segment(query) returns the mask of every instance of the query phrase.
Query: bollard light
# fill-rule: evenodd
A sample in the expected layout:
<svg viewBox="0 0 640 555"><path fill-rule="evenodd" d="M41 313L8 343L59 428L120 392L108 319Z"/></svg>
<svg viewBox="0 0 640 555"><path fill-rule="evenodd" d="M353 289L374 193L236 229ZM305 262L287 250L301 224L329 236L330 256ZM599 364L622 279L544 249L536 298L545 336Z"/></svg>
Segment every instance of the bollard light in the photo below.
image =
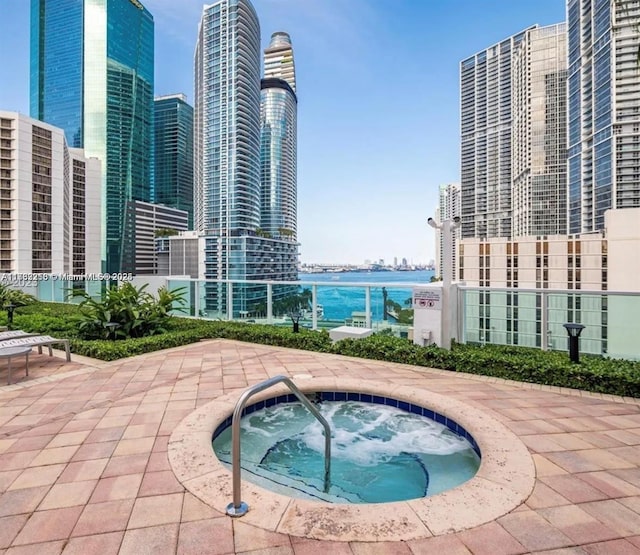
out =
<svg viewBox="0 0 640 555"><path fill-rule="evenodd" d="M293 323L293 332L298 334L299 330L299 321L301 317L301 311L297 310L290 312L290 314L289 315Z"/></svg>
<svg viewBox="0 0 640 555"><path fill-rule="evenodd" d="M15 305L11 302L9 302L5 307L7 314L8 323L7 328L10 330L14 329L13 328L13 323L14 311L17 306Z"/></svg>
<svg viewBox="0 0 640 555"><path fill-rule="evenodd" d="M565 323L563 325L567 331L569 338L569 354L571 362L579 363L579 337L582 331L585 327L584 325L575 323Z"/></svg>

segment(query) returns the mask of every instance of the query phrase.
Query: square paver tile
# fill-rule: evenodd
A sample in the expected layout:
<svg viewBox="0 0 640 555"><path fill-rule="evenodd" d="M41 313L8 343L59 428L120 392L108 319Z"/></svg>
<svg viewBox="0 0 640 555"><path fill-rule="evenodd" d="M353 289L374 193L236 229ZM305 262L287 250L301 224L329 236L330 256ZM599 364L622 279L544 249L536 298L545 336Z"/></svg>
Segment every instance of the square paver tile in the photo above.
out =
<svg viewBox="0 0 640 555"><path fill-rule="evenodd" d="M552 525L574 541L577 544L584 544L597 542L617 538L618 534L575 505L568 505L568 506L548 508L539 510L538 513L542 516Z"/></svg>
<svg viewBox="0 0 640 555"><path fill-rule="evenodd" d="M100 478L109 460L110 459L104 458L69 463L58 479L56 483L64 483L77 481L94 480Z"/></svg>
<svg viewBox="0 0 640 555"><path fill-rule="evenodd" d="M572 475L558 475L556 476L545 476L540 478L541 481L567 499L573 503L580 503L605 499L609 496L598 489L591 486L582 480L578 476Z"/></svg>
<svg viewBox="0 0 640 555"><path fill-rule="evenodd" d="M449 535L426 538L422 540L414 540L407 542L412 554L419 555L430 553L444 555L471 555L471 552L456 535L450 534ZM325 555L330 552L333 555L333 550L326 551L323 547L324 542L316 542L317 551L311 551L306 554L300 554L298 550L298 544L294 543L296 555ZM349 555L351 551L343 551L344 555Z"/></svg>
<svg viewBox="0 0 640 555"><path fill-rule="evenodd" d="M39 507L40 510L44 510L75 506L78 505L85 505L89 499L97 483L97 480L57 484L53 486L43 500Z"/></svg>
<svg viewBox="0 0 640 555"><path fill-rule="evenodd" d="M92 503L85 506L72 532L72 536L80 536L100 534L107 532L123 531L127 528L127 524L129 520L134 503L134 499L123 499L125 500L110 501L99 503Z"/></svg>
<svg viewBox="0 0 640 555"><path fill-rule="evenodd" d="M184 492L184 488L177 479L174 473L170 469L165 471L155 472L148 472L144 475L138 496L163 495L161 494Z"/></svg>
<svg viewBox="0 0 640 555"><path fill-rule="evenodd" d="M5 555L60 555L65 545L65 541L61 540L55 541L45 542L27 545L15 546L8 549L5 553Z"/></svg>
<svg viewBox="0 0 640 555"><path fill-rule="evenodd" d="M119 476L100 479L90 500L91 503L95 503L107 501L132 498L136 498L142 479L143 474L128 474L130 475Z"/></svg>
<svg viewBox="0 0 640 555"><path fill-rule="evenodd" d="M353 542L349 544L354 555L412 555L412 552L407 544L398 542Z"/></svg>
<svg viewBox="0 0 640 555"><path fill-rule="evenodd" d="M68 508L34 512L14 542L16 545L20 545L65 539L69 536L78 519L82 511L82 507L72 507Z"/></svg>
<svg viewBox="0 0 640 555"><path fill-rule="evenodd" d="M290 546L291 544L288 536L255 527L245 523L239 522L237 519L232 521L234 533L235 549L239 552L283 546Z"/></svg>
<svg viewBox="0 0 640 555"><path fill-rule="evenodd" d="M47 466L27 468L15 479L9 487L8 491L19 489L48 485L55 483L64 470L66 465L64 464L55 464Z"/></svg>
<svg viewBox="0 0 640 555"><path fill-rule="evenodd" d="M459 539L469 548L474 555L515 555L525 553L526 549L522 544L500 525L496 522L492 522L487 524L456 534Z"/></svg>
<svg viewBox="0 0 640 555"><path fill-rule="evenodd" d="M24 514L22 515L8 516L0 518L0 549L3 548L9 547L28 519L28 515Z"/></svg>
<svg viewBox="0 0 640 555"><path fill-rule="evenodd" d="M111 457L102 475L103 478L131 474L144 473L149 459L149 454L134 454L136 455L115 456Z"/></svg>
<svg viewBox="0 0 640 555"><path fill-rule="evenodd" d="M614 500L605 500L581 504L580 508L587 512L596 519L623 536L631 536L640 534L640 515L633 510Z"/></svg>
<svg viewBox="0 0 640 555"><path fill-rule="evenodd" d="M223 514L216 511L208 505L204 503L192 494L187 491L184 495L181 521L184 522L220 517Z"/></svg>
<svg viewBox="0 0 640 555"><path fill-rule="evenodd" d="M125 532L114 532L111 533L71 538L66 545L62 555L87 555L91 554L102 555L118 555L119 549Z"/></svg>
<svg viewBox="0 0 640 555"><path fill-rule="evenodd" d="M618 540L608 541L584 546L584 551L589 555L638 555L638 548L626 540L620 539Z"/></svg>
<svg viewBox="0 0 640 555"><path fill-rule="evenodd" d="M225 555L234 552L233 530L230 519L223 517L213 519L201 520L183 523L180 526L177 555L199 555L203 553L203 546L207 546L207 551L209 555ZM215 542L211 542L211 538L215 538Z"/></svg>
<svg viewBox="0 0 640 555"><path fill-rule="evenodd" d="M33 512L40 503L49 490L47 486L40 487L20 489L7 492L0 496L0 516L14 515Z"/></svg>
<svg viewBox="0 0 640 555"><path fill-rule="evenodd" d="M572 540L555 527L549 524L547 521L534 511L523 511L509 514L499 519L498 522L520 543L530 551L535 551L569 546L574 543Z"/></svg>
<svg viewBox="0 0 640 555"><path fill-rule="evenodd" d="M160 525L164 524L179 523L181 518L183 496L182 492L173 494L161 495L149 497L144 497L136 499L129 523L129 528L136 528Z"/></svg>
<svg viewBox="0 0 640 555"><path fill-rule="evenodd" d="M178 537L178 524L170 524L172 525L156 526L152 527L128 530L125 533L119 553L119 555L175 555Z"/></svg>

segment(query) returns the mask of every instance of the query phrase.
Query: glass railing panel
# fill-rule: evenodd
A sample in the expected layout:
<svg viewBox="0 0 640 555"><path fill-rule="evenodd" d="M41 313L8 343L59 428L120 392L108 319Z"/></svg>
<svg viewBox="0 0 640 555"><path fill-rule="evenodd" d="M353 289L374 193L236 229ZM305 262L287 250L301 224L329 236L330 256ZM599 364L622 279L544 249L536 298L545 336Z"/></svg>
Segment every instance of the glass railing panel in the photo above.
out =
<svg viewBox="0 0 640 555"><path fill-rule="evenodd" d="M604 296L600 294L586 294L578 292L574 293L548 293L548 348L554 350L568 350L568 335L563 323L577 323L585 326L580 335L580 352L600 355L607 354L606 341L603 344L603 336L606 340L607 331L607 319L606 310L603 312L603 302Z"/></svg>
<svg viewBox="0 0 640 555"><path fill-rule="evenodd" d="M370 286L371 328L377 333L385 333L404 338L408 338L413 327L412 288L406 288L387 285L383 286Z"/></svg>
<svg viewBox="0 0 640 555"><path fill-rule="evenodd" d="M604 320L602 325L606 330L606 344L602 347L606 349L606 353L609 357L640 360L640 343L638 331L638 316L640 312L640 294L626 294L624 295L604 295L602 300Z"/></svg>
<svg viewBox="0 0 640 555"><path fill-rule="evenodd" d="M468 343L487 344L514 345L533 347L541 347L541 310L537 307L540 302L538 293L485 289L461 289L463 308L462 314L463 326L461 340Z"/></svg>
<svg viewBox="0 0 640 555"><path fill-rule="evenodd" d="M234 282L232 290L233 296L233 310L232 319L252 323L268 323L268 285L261 283L244 283ZM282 325L287 323L288 315L294 308L296 301L297 287L289 285L272 286L273 303L278 312L272 323Z"/></svg>
<svg viewBox="0 0 640 555"><path fill-rule="evenodd" d="M50 279L46 280L38 280L36 283L36 293L30 293L35 295L39 300L49 302L54 302L54 297L52 285L53 281ZM21 288L26 291L27 291L27 288Z"/></svg>
<svg viewBox="0 0 640 555"><path fill-rule="evenodd" d="M198 282L194 280L188 280L172 279L167 281L167 289L173 292L180 293L185 302L181 304L176 303L172 314L178 316L190 316L195 317L199 316L198 289Z"/></svg>
<svg viewBox="0 0 640 555"><path fill-rule="evenodd" d="M365 327L366 318L365 303L365 288L358 286L340 286L329 283L317 283L317 295L318 329L330 329L344 325L359 327ZM313 315L309 314L309 322Z"/></svg>

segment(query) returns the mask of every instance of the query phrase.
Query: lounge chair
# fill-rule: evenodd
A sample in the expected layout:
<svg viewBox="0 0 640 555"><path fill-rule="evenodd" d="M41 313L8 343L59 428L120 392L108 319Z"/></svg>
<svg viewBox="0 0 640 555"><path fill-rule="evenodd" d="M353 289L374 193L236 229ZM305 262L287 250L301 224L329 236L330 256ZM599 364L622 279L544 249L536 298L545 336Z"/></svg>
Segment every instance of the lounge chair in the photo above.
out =
<svg viewBox="0 0 640 555"><path fill-rule="evenodd" d="M66 355L66 360L71 361L70 354L69 339L60 339L45 335L26 335L0 340L0 348L15 346L28 346L37 347L40 354L43 346L47 346L49 350L49 355L52 356L52 345L57 344L64 344Z"/></svg>
<svg viewBox="0 0 640 555"><path fill-rule="evenodd" d="M40 335L36 333L31 333L20 330L12 330L8 331L0 331L0 341L3 341L7 339L11 339L21 337L26 337Z"/></svg>

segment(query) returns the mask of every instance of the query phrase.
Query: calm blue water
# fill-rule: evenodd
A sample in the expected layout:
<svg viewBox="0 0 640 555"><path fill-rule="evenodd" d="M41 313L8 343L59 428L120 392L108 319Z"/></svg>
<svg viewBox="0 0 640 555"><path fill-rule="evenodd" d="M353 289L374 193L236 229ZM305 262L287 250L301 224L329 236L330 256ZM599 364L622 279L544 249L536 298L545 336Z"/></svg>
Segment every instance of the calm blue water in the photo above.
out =
<svg viewBox="0 0 640 555"><path fill-rule="evenodd" d="M321 425L301 403L286 403L259 410L241 419L241 454L242 478L261 486L290 496L342 503L376 503L413 499L436 494L459 485L474 476L481 462L468 441L433 420L388 406L356 402L323 402L316 405L329 424L332 432L330 487L326 492L324 485L324 433ZM230 426L213 441L215 454L225 465L230 462L231 432Z"/></svg>
<svg viewBox="0 0 640 555"><path fill-rule="evenodd" d="M429 283L431 278L435 273L431 270L423 271L385 271L299 274L301 282L323 282L318 287L318 303L322 305L324 310L324 319L342 321L351 317L354 311L365 312L365 290L361 287L341 287L341 284L352 283L377 283L390 284L386 286L388 298L405 307L405 301L411 298L412 292L411 287L402 287L402 283L419 284ZM373 321L382 320L383 316L383 295L381 287L371 288L371 309Z"/></svg>

